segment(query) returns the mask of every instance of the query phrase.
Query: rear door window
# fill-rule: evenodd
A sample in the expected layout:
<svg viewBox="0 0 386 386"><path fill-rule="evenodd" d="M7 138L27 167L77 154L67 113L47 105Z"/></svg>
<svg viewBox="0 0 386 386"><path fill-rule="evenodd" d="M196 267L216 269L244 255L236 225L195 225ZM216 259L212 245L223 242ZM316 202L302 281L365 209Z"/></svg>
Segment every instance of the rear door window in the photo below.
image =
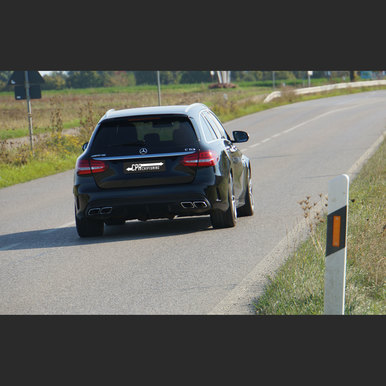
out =
<svg viewBox="0 0 386 386"><path fill-rule="evenodd" d="M211 112L207 112L205 115L213 128L220 134L221 138L230 140L230 139L227 133L222 125L218 120Z"/></svg>
<svg viewBox="0 0 386 386"><path fill-rule="evenodd" d="M206 141L209 142L213 141L220 138L220 136L218 136L214 130L208 122L206 118L202 115L200 117L201 123Z"/></svg>
<svg viewBox="0 0 386 386"><path fill-rule="evenodd" d="M137 155L140 148L145 148L149 154L154 153L162 153L186 151L186 149L197 148L198 146L197 138L193 127L189 119L184 116L146 116L142 117L130 117L115 119L109 119L102 122L99 127L92 144L91 150L93 154L103 154L112 156L127 155Z"/></svg>

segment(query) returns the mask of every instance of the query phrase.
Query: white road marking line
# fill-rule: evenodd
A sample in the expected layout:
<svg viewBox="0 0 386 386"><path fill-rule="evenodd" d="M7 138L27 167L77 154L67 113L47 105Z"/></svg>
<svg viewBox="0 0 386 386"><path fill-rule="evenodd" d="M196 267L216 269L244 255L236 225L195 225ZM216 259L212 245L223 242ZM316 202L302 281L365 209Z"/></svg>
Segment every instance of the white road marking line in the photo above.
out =
<svg viewBox="0 0 386 386"><path fill-rule="evenodd" d="M292 127L283 131L282 133L287 133L292 131L300 127L318 119L322 117L333 113L336 112L344 110L349 109L356 107L357 106L351 106L343 108L342 108L329 111L319 115Z"/></svg>
<svg viewBox="0 0 386 386"><path fill-rule="evenodd" d="M283 131L273 135L270 137L265 139L258 143L249 146L248 148L253 148L263 143L265 143L274 138L276 138L282 135L283 134L288 133L298 128L318 119L329 114L340 111L353 108L357 106L348 106L350 107L346 107L329 111L312 118L306 121L300 123Z"/></svg>

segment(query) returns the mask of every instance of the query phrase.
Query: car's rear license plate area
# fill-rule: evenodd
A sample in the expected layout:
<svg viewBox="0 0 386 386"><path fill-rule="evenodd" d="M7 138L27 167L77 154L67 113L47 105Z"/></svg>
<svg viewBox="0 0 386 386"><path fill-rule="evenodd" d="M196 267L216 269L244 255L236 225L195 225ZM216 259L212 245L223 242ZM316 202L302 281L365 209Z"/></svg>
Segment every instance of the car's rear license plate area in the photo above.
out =
<svg viewBox="0 0 386 386"><path fill-rule="evenodd" d="M139 161L135 161L129 162L125 162L123 168L124 166L124 173L127 174L144 173L148 173L161 172L166 170L166 164L164 160Z"/></svg>

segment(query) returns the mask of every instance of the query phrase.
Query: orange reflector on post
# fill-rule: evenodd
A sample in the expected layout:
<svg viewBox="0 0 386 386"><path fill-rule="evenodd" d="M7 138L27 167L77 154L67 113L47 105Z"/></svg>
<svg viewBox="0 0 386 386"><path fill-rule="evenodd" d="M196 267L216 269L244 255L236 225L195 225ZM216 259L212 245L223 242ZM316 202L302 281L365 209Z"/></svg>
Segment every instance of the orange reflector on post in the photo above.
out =
<svg viewBox="0 0 386 386"><path fill-rule="evenodd" d="M340 232L341 220L341 216L333 216L333 223L332 242L332 246L335 247L339 247L340 243Z"/></svg>

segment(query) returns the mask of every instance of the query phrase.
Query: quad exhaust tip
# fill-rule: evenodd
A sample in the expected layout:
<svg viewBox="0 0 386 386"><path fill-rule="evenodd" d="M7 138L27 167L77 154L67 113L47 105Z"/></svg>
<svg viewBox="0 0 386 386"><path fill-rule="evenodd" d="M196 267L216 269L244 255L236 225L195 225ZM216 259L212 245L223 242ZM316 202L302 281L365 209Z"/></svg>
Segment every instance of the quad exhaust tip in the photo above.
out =
<svg viewBox="0 0 386 386"><path fill-rule="evenodd" d="M112 207L103 207L102 209L101 207L100 213L103 214L111 214L112 210Z"/></svg>
<svg viewBox="0 0 386 386"><path fill-rule="evenodd" d="M88 215L93 216L93 215L97 215L101 214L102 215L111 214L112 210L112 207L103 207L101 208L95 208L89 209L88 214Z"/></svg>
<svg viewBox="0 0 386 386"><path fill-rule="evenodd" d="M100 214L100 208L93 208L88 211L88 215L96 215Z"/></svg>
<svg viewBox="0 0 386 386"><path fill-rule="evenodd" d="M208 204L204 201L184 201L179 204L185 209L204 209L208 207ZM112 207L103 207L101 208L93 208L89 209L88 214L89 216L102 215L107 215L112 213Z"/></svg>
<svg viewBox="0 0 386 386"><path fill-rule="evenodd" d="M205 201L185 201L180 203L183 208L186 209L190 209L197 208L201 209L209 207Z"/></svg>

